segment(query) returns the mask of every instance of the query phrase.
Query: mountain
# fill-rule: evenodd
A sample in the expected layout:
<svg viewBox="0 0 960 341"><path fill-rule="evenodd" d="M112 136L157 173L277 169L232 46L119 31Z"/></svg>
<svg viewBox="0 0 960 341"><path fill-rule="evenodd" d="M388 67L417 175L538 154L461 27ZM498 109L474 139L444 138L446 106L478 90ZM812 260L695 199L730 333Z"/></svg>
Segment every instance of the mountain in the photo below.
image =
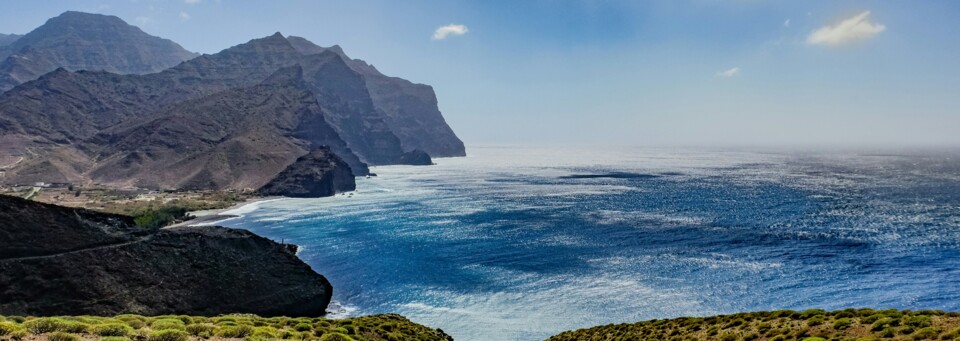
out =
<svg viewBox="0 0 960 341"><path fill-rule="evenodd" d="M302 70L296 66L280 70L260 85L230 90L175 105L152 114L146 119L127 122L103 131L84 145L99 162L89 173L94 182L118 186L176 189L258 189L301 157L319 146L327 146L348 161L348 171L355 166L359 174L368 174L367 166L358 159L324 118L326 113L302 78Z"/></svg>
<svg viewBox="0 0 960 341"><path fill-rule="evenodd" d="M5 46L0 47L0 91L4 91L61 67L71 70L99 70L123 74L142 74L158 72L197 56L172 41L152 36L114 16L76 12L65 12Z"/></svg>
<svg viewBox="0 0 960 341"><path fill-rule="evenodd" d="M363 61L348 58L339 47L321 48L304 39L276 33L208 55L199 56L160 72L145 75L119 74L103 71L70 71L62 67L0 95L0 165L12 165L0 173L0 183L19 184L46 182L165 189L259 189L302 156L325 145L358 176L369 174L367 164L432 164L430 149L442 156L463 155L462 142L455 137L436 108L411 99L393 103L371 91L384 81L429 91L426 95L433 96L431 88L384 76ZM394 108L390 116L385 103ZM430 109L419 113L416 108Z"/></svg>
<svg viewBox="0 0 960 341"><path fill-rule="evenodd" d="M3 47L9 45L14 42L18 39L22 37L22 35L12 34L4 34L0 33L0 47Z"/></svg>
<svg viewBox="0 0 960 341"><path fill-rule="evenodd" d="M0 196L0 244L5 246L0 260L0 315L110 315L129 313L152 315L174 314L216 315L234 313L250 313L271 316L322 316L332 295L332 285L295 256L296 246L279 244L244 230L215 227L187 227L147 230L134 225L130 217L44 204L8 196Z"/></svg>
<svg viewBox="0 0 960 341"><path fill-rule="evenodd" d="M465 156L464 144L455 134L445 121L438 107L437 98L431 86L420 84L416 84L401 78L385 76L375 68L362 60L349 58L339 46L335 45L329 48L323 48L301 37L291 36L287 39L297 50L304 54L317 54L329 51L337 54L344 58L353 70L363 75L366 87L377 110L384 118L385 122L401 141L404 150L419 149L434 157L444 157Z"/></svg>

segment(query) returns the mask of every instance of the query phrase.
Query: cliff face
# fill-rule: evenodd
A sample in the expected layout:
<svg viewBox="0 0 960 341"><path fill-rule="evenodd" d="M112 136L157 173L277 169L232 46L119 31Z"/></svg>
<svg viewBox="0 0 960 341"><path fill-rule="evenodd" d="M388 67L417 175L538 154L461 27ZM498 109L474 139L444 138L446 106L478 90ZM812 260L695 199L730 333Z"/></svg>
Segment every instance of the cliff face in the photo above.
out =
<svg viewBox="0 0 960 341"><path fill-rule="evenodd" d="M332 52L341 56L352 69L363 76L365 85L378 112L394 134L399 138L405 151L419 149L434 157L443 157L466 156L464 145L446 122L439 110L437 98L432 87L422 84L416 84L401 78L387 76L378 71L375 67L359 59L350 59L338 45L327 48L321 47L301 37L291 36L287 38L294 48L306 55Z"/></svg>
<svg viewBox="0 0 960 341"><path fill-rule="evenodd" d="M102 70L115 73L143 74L157 72L197 56L171 41L149 35L134 26L129 25L117 17L77 12L65 12L59 16L51 19L38 28L0 48L0 92L5 91L15 86L61 67L73 70Z"/></svg>
<svg viewBox="0 0 960 341"><path fill-rule="evenodd" d="M308 197L320 197L331 196L337 193L355 190L356 186L354 178L349 166L326 147L320 147L299 158L259 190L259 194L269 196Z"/></svg>
<svg viewBox="0 0 960 341"><path fill-rule="evenodd" d="M134 233L137 229L124 217L37 203L0 195L0 236L21 237L30 234L38 237L29 243L23 242L15 253L7 252L0 261L0 315L105 315L132 313L148 315L177 314L213 315L231 313L251 313L264 315L322 316L333 292L328 281L296 257L291 249L246 231L216 227L189 227ZM58 242L73 238L81 240L65 246Z"/></svg>

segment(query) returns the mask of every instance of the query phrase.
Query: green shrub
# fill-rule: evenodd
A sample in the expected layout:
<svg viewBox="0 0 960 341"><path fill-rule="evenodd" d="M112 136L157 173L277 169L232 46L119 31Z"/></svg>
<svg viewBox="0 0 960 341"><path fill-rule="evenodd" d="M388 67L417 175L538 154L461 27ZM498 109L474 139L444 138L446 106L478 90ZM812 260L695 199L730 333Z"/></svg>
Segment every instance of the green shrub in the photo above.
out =
<svg viewBox="0 0 960 341"><path fill-rule="evenodd" d="M889 327L882 329L877 335L877 336L885 338L891 338L895 336L896 332L895 328Z"/></svg>
<svg viewBox="0 0 960 341"><path fill-rule="evenodd" d="M880 314L873 314L868 316L861 319L861 322L865 324L871 324L880 319L885 317L884 315Z"/></svg>
<svg viewBox="0 0 960 341"><path fill-rule="evenodd" d="M215 335L219 337L230 338L242 338L251 335L253 332L253 327L248 325L237 325L235 326L221 326L216 329Z"/></svg>
<svg viewBox="0 0 960 341"><path fill-rule="evenodd" d="M935 339L939 335L939 331L932 327L925 327L927 328L922 328L916 331L917 332L913 335L914 340L922 340Z"/></svg>
<svg viewBox="0 0 960 341"><path fill-rule="evenodd" d="M807 320L807 325L812 327L820 325L824 323L824 316L822 315L815 315Z"/></svg>
<svg viewBox="0 0 960 341"><path fill-rule="evenodd" d="M27 330L34 334L39 334L50 333L59 330L63 326L63 322L59 319L53 318L36 318L24 322L23 325Z"/></svg>
<svg viewBox="0 0 960 341"><path fill-rule="evenodd" d="M871 328L872 331L880 331L890 326L892 326L896 325L897 320L896 320L892 318L886 317L875 321L872 325Z"/></svg>
<svg viewBox="0 0 960 341"><path fill-rule="evenodd" d="M212 324L204 323L200 323L196 324L192 324L185 327L185 331L189 334L195 336L209 335L213 335L216 328L216 326Z"/></svg>
<svg viewBox="0 0 960 341"><path fill-rule="evenodd" d="M822 315L826 315L827 313L825 310L821 309L810 309L804 311L800 314L800 318L803 319L808 319L814 316Z"/></svg>
<svg viewBox="0 0 960 341"><path fill-rule="evenodd" d="M255 327L251 337L260 338L274 339L278 337L279 332L276 328L272 327L264 326L259 327Z"/></svg>
<svg viewBox="0 0 960 341"><path fill-rule="evenodd" d="M299 323L293 327L294 330L299 332L310 331L313 329L313 326L307 323Z"/></svg>
<svg viewBox="0 0 960 341"><path fill-rule="evenodd" d="M69 333L78 334L85 334L89 332L90 328L89 324L79 322L69 321L64 321L58 329L58 331Z"/></svg>
<svg viewBox="0 0 960 341"><path fill-rule="evenodd" d="M149 334L148 341L186 341L189 339L189 335L185 331L173 329L166 329L152 332Z"/></svg>
<svg viewBox="0 0 960 341"><path fill-rule="evenodd" d="M322 341L354 341L354 339L347 335L339 333L328 333L321 336L319 340Z"/></svg>
<svg viewBox="0 0 960 341"><path fill-rule="evenodd" d="M802 339L802 341L827 341L826 339L819 337L809 337Z"/></svg>
<svg viewBox="0 0 960 341"><path fill-rule="evenodd" d="M853 322L851 318L845 318L840 318L834 321L833 326L833 328L839 330L843 330L849 328L852 324Z"/></svg>
<svg viewBox="0 0 960 341"><path fill-rule="evenodd" d="M16 331L21 329L21 327L15 323L11 322L5 322L7 321L3 322L0 322L0 336L5 336L10 334Z"/></svg>
<svg viewBox="0 0 960 341"><path fill-rule="evenodd" d="M932 319L927 316L920 315L916 316L912 316L906 319L905 324L912 327L919 328L928 327L932 325Z"/></svg>
<svg viewBox="0 0 960 341"><path fill-rule="evenodd" d="M120 323L109 323L103 324L96 325L91 328L92 333L96 335L107 337L111 337L126 336L133 333L134 329L130 326L126 324Z"/></svg>
<svg viewBox="0 0 960 341"><path fill-rule="evenodd" d="M164 318L162 319L155 320L149 324L152 330L185 330L185 324L182 320L174 318Z"/></svg>
<svg viewBox="0 0 960 341"><path fill-rule="evenodd" d="M141 227L151 229L158 229L179 220L184 220L187 216L188 209L180 207L165 207L159 209L148 211L134 216L134 220L135 224Z"/></svg>
<svg viewBox="0 0 960 341"><path fill-rule="evenodd" d="M79 337L75 335L63 332L55 332L48 334L47 339L49 341L80 341Z"/></svg>

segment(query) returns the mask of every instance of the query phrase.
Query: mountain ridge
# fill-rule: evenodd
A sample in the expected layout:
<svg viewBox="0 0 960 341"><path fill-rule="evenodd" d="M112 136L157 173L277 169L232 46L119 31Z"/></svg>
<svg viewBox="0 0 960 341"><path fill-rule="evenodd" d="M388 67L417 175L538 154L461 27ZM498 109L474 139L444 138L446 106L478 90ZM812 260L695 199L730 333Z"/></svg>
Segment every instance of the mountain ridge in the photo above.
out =
<svg viewBox="0 0 960 341"><path fill-rule="evenodd" d="M61 67L71 70L100 70L123 74L143 74L161 71L197 56L172 41L150 35L114 16L69 11L49 20L41 26L0 48L0 91L6 91L18 85Z"/></svg>
<svg viewBox="0 0 960 341"><path fill-rule="evenodd" d="M358 176L370 174L367 165L409 164L432 164L430 156L464 156L462 144L440 115L432 88L384 75L362 60L350 59L338 45L326 49L297 36L286 37L279 32L210 54L204 54L159 72L140 75L59 68L0 94L0 148L0 164L14 164L0 175L0 183L15 184L47 182L161 189L258 189L303 155L325 145ZM418 99L408 94L419 91Z"/></svg>

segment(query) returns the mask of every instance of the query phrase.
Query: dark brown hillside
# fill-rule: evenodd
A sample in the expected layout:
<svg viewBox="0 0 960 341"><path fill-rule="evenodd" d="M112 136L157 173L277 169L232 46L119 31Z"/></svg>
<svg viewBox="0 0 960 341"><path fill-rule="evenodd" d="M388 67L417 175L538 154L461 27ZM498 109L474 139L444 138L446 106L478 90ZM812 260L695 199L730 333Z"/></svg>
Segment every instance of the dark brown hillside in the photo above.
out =
<svg viewBox="0 0 960 341"><path fill-rule="evenodd" d="M366 172L366 166L352 155L346 145L324 119L326 113L317 103L315 96L305 84L299 66L280 70L262 85L228 91L180 104L150 115L149 121L142 123L129 122L109 129L92 141L99 149L96 158L103 161L91 172L91 178L98 183L154 188L181 189L202 189L213 188L254 189L261 187L298 158L317 146L328 146L339 155L345 155L348 164Z"/></svg>
<svg viewBox="0 0 960 341"><path fill-rule="evenodd" d="M156 230L145 233L137 229L127 217L53 206L0 195L0 215L7 219L0 220L0 238L20 238L27 235L35 235L31 243L19 243L17 254L7 253L0 262L0 315L109 315L123 313L158 314L192 314L215 315L230 313L252 313L264 315L322 316L333 292L328 281L295 256L292 249L242 230L213 227L190 227Z"/></svg>

